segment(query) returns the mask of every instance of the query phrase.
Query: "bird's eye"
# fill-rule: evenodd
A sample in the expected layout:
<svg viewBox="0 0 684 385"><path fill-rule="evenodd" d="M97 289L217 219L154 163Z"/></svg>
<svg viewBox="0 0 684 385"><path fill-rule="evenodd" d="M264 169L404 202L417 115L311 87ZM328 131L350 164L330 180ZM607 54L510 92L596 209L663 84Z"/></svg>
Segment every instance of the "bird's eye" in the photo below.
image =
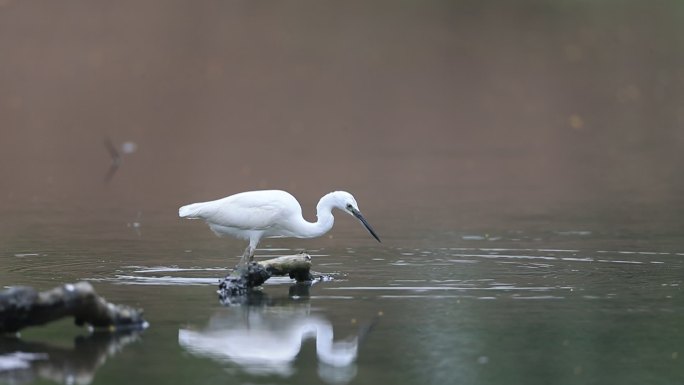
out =
<svg viewBox="0 0 684 385"><path fill-rule="evenodd" d="M349 211L350 210L354 207L350 204L347 204L346 207Z"/></svg>

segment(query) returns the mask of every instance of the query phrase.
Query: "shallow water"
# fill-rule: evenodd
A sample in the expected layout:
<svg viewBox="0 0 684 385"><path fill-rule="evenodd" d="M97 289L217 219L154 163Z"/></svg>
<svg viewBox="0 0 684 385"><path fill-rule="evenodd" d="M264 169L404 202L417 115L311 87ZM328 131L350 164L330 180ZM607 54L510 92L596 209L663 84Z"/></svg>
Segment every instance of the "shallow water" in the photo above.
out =
<svg viewBox="0 0 684 385"><path fill-rule="evenodd" d="M271 281L247 304L222 307L214 290L230 259L222 250L241 250L241 242L215 238L202 223L176 220L170 222L150 215L139 225L140 234L121 223L81 223L63 231L81 234L82 240L72 240L56 231L52 239L28 240L5 245L0 262L9 267L0 274L1 281L47 288L65 281L90 280L108 300L143 307L151 327L142 333L108 338L90 336L66 322L22 333L22 343L9 350L50 355L30 362L26 368L2 371L0 378L45 379L68 383L70 378L83 378L82 383L159 382L287 383L368 384L386 381L399 384L428 383L677 383L684 375L680 357L684 336L681 331L684 248L659 247L658 241L625 248L619 233L567 228L557 221L559 230L535 231L517 228L434 236L433 247L408 247L423 242L412 234L394 234L382 244L377 244L349 219L339 218L339 231L332 230L333 239L303 240L267 240L257 254L267 256L295 253L294 245L309 245L315 269L333 278L306 288L284 278ZM106 360L94 362L93 353ZM98 227L110 228L108 232L96 231Z"/></svg>

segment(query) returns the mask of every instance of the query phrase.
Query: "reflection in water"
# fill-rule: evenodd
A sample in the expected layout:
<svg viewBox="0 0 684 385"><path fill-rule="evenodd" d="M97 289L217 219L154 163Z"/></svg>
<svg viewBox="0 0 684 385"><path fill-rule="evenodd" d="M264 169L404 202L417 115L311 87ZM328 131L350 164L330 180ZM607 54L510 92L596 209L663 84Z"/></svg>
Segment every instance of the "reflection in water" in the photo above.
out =
<svg viewBox="0 0 684 385"><path fill-rule="evenodd" d="M75 338L73 348L66 348L35 342L27 342L15 337L0 337L0 383L19 384L25 384L34 382L38 379L47 379L58 383L83 385L92 383L96 372L106 361L110 357L122 350L127 345L139 339L139 332L134 331L115 333L94 333L85 337L81 336Z"/></svg>
<svg viewBox="0 0 684 385"><path fill-rule="evenodd" d="M310 315L309 303L287 298L279 301L272 300L263 293L255 293L246 304L222 309L212 316L207 327L201 331L186 329L179 329L179 344L193 354L209 357L218 361L236 364L248 374L261 375L274 374L290 378L294 373L293 363L300 352L303 342L309 338L315 338L319 377L328 383L346 384L356 376L356 362L359 340L364 334L345 340L335 342L332 324L323 317Z"/></svg>

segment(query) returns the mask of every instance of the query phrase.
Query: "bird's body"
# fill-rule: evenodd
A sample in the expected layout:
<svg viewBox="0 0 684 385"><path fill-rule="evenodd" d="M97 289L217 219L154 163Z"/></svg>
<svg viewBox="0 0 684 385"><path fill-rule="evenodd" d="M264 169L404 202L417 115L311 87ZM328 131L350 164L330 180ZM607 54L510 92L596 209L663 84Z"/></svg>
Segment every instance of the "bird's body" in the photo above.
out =
<svg viewBox="0 0 684 385"><path fill-rule="evenodd" d="M378 237L359 212L356 202L352 195L343 191L332 192L321 198L317 206L317 222L308 222L303 218L300 204L292 195L287 192L279 190L264 190L239 193L217 200L186 205L179 209L179 217L205 220L213 232L220 236L227 234L239 238L249 240L249 244L243 256L243 263L246 258L252 259L256 246L262 237L286 237L309 238L320 236L329 231L335 222L331 210L336 207L357 217L374 237L379 241Z"/></svg>

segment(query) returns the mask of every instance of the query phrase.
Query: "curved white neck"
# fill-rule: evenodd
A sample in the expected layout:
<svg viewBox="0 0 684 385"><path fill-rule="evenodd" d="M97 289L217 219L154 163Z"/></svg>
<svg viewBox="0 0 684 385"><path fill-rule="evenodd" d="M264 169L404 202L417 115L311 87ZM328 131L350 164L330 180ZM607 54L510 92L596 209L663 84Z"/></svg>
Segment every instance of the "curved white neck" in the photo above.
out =
<svg viewBox="0 0 684 385"><path fill-rule="evenodd" d="M311 238L320 236L328 232L333 226L334 222L334 218L332 214L332 210L334 207L334 199L331 192L321 198L318 203L316 208L317 210L317 221L313 223L307 221L302 218L302 220L297 227L298 236L302 238Z"/></svg>

